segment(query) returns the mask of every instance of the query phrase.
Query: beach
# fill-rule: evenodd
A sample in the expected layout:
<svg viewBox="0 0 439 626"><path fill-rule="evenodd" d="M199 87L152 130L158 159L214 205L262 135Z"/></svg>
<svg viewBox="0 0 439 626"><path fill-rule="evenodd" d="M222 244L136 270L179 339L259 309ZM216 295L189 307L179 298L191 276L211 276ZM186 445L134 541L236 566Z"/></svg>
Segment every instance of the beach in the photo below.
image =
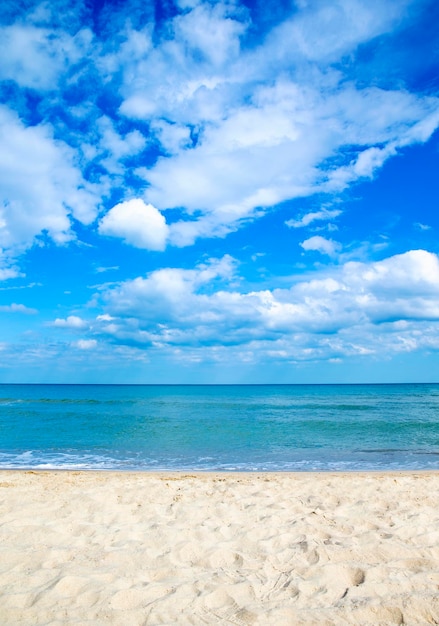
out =
<svg viewBox="0 0 439 626"><path fill-rule="evenodd" d="M155 473L137 472L1 471L0 476L1 525L0 530L0 624L7 625L113 624L122 626L193 624L255 625L430 624L439 623L439 472L341 473Z"/></svg>

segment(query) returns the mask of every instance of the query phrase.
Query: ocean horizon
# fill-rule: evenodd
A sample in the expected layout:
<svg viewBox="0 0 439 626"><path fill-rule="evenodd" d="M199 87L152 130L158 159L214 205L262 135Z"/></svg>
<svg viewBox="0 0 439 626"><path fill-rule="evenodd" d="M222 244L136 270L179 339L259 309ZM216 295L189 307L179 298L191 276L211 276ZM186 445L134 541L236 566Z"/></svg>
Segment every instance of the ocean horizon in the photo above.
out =
<svg viewBox="0 0 439 626"><path fill-rule="evenodd" d="M439 470L439 383L421 383L215 384L74 384L2 383L0 387L0 469L55 469L173 471L292 471Z"/></svg>

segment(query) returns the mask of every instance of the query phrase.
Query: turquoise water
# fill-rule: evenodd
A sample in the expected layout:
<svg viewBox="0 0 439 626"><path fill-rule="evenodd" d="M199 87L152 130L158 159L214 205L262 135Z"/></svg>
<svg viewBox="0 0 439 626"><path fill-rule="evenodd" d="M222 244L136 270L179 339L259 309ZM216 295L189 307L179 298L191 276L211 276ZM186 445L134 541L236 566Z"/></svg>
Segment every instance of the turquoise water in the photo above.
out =
<svg viewBox="0 0 439 626"><path fill-rule="evenodd" d="M0 385L0 468L47 468L173 470L299 470L439 469L439 384L405 384L401 385L256 385L193 386L91 385Z"/></svg>

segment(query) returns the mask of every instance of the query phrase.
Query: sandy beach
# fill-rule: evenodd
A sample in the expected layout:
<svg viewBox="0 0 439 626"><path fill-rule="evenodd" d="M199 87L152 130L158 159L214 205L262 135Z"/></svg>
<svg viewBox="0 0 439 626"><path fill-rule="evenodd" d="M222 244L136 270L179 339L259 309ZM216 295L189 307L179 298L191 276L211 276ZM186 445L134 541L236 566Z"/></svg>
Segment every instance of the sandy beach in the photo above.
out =
<svg viewBox="0 0 439 626"><path fill-rule="evenodd" d="M122 626L193 624L254 625L439 624L439 473L286 474L180 474L2 471L0 475L1 526L0 531L0 623L4 626L114 624Z"/></svg>

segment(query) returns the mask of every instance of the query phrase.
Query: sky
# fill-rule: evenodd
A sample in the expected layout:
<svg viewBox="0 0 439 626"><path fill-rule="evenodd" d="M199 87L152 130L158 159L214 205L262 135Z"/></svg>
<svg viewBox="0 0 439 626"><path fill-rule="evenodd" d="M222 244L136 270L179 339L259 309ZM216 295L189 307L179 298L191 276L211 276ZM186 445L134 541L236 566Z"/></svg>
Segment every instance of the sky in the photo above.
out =
<svg viewBox="0 0 439 626"><path fill-rule="evenodd" d="M439 4L434 0L156 0L49 0L3 0L0 11L0 382L66 383L327 383L439 381L439 70Z"/></svg>

